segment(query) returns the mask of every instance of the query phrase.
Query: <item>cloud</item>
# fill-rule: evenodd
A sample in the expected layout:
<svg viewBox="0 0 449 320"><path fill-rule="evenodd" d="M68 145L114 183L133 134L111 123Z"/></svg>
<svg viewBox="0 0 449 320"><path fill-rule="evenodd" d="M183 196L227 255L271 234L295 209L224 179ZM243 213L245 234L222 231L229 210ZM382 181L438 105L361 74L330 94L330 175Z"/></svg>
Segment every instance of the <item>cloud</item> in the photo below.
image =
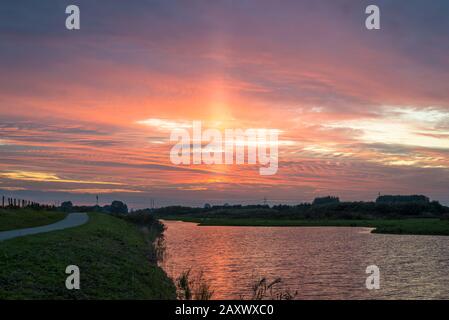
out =
<svg viewBox="0 0 449 320"><path fill-rule="evenodd" d="M449 140L445 136L449 133L448 129L443 131L437 128L438 123L449 118L449 111L443 111L425 108L424 109L400 107L383 107L381 112L377 118L336 121L325 125L331 128L343 128L355 130L360 130L362 134L359 139L367 143L382 143L433 148L449 149Z"/></svg>
<svg viewBox="0 0 449 320"><path fill-rule="evenodd" d="M112 185L121 185L121 183L114 182L94 181L81 180L71 179L65 179L60 177L55 174L51 173L40 172L20 171L14 171L10 172L0 172L0 177L13 180L29 181L40 182L67 183L84 184L89 184Z"/></svg>
<svg viewBox="0 0 449 320"><path fill-rule="evenodd" d="M192 122L186 121L175 121L171 120L163 119L150 118L150 119L136 121L136 123L147 126L152 127L159 130L165 130L182 129L191 128L192 126Z"/></svg>
<svg viewBox="0 0 449 320"><path fill-rule="evenodd" d="M143 192L139 190L123 189L108 189L100 188L102 189L84 188L81 188L77 189L69 189L53 190L51 191L72 193L87 194L110 194L119 193L123 194L132 193L141 193Z"/></svg>
<svg viewBox="0 0 449 320"><path fill-rule="evenodd" d="M122 1L111 0L106 3L80 0L82 27L79 32L68 34L64 27L64 0L25 1L21 6L8 1L0 3L0 153L0 177L10 190L24 188L43 198L53 199L40 191L58 182L58 192L48 192L55 197L64 197L64 192L79 191L69 197L86 201L82 192L107 191L144 206L147 192L153 192L166 203L201 203L204 196L218 201L264 199L263 192L290 201L313 198L314 194L333 193L370 199L380 190L422 192L449 202L446 192L449 163L449 67L448 2L444 0L424 1L377 1L382 11L382 28L380 32L369 32L363 28L365 8L371 1L285 1L282 6L269 0L195 2L173 1L134 1L124 11ZM257 176L257 167L173 166L169 161L169 131L174 128L191 128L191 122L184 119L197 119L220 128L281 128L280 165L277 176L267 179ZM98 188L95 182L110 184L109 180L122 186Z"/></svg>

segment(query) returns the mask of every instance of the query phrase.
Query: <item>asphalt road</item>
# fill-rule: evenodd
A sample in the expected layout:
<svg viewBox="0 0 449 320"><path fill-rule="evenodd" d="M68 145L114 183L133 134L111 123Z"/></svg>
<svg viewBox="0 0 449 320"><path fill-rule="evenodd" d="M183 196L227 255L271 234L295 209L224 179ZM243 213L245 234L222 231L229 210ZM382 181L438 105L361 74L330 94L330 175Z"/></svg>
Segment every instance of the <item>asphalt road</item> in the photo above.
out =
<svg viewBox="0 0 449 320"><path fill-rule="evenodd" d="M82 225L86 223L89 219L89 216L85 213L70 213L62 220L52 224L37 227L21 229L12 230L0 232L0 241L2 241L19 237L43 233L70 228Z"/></svg>

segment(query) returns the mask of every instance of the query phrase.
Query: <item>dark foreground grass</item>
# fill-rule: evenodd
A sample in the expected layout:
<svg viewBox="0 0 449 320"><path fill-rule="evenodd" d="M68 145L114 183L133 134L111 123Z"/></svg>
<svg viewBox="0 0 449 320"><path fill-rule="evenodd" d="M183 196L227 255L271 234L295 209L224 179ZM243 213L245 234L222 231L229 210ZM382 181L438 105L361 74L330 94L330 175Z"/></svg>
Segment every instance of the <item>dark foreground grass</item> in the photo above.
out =
<svg viewBox="0 0 449 320"><path fill-rule="evenodd" d="M179 216L170 216L162 218L168 220L180 220L188 222L194 222L198 223L202 226L289 226L303 226L307 227L320 226L338 226L361 227L366 227L375 228L373 233L396 234L425 235L449 235L449 220L444 220L429 218L391 219L353 220L323 219L263 219L217 218L202 218Z"/></svg>
<svg viewBox="0 0 449 320"><path fill-rule="evenodd" d="M66 214L65 213L48 211L40 210L39 211L30 209L0 209L0 231L2 231L40 226L49 224L54 223L65 218Z"/></svg>
<svg viewBox="0 0 449 320"><path fill-rule="evenodd" d="M173 283L159 267L150 263L148 258L150 247L143 235L135 226L121 219L101 214L90 214L90 221L85 225L74 228L0 242L0 299L176 299L176 291ZM65 286L66 277L65 270L68 265L76 265L80 268L81 290L67 290Z"/></svg>

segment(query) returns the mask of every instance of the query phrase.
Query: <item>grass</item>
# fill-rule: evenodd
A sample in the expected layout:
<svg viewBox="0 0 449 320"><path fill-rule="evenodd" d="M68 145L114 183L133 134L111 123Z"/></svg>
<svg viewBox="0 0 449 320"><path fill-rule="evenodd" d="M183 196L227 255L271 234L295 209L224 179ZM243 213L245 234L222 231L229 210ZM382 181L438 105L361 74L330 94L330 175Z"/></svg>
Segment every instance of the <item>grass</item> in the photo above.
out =
<svg viewBox="0 0 449 320"><path fill-rule="evenodd" d="M148 258L150 251L149 238L145 239L144 235L133 225L121 219L103 214L90 214L90 219L87 224L79 227L43 234L18 238L6 241L0 243L0 299L176 299L176 290L174 285L161 268L151 262ZM65 286L66 277L65 270L68 265L76 265L80 268L81 290L67 290Z"/></svg>
<svg viewBox="0 0 449 320"><path fill-rule="evenodd" d="M163 218L166 220L180 220L188 222L194 222L198 223L202 226L263 226L267 227L272 226L301 226L305 227L332 226L366 227L375 228L374 233L393 234L428 235L449 235L449 220L443 220L432 218L389 219L355 220L321 219L261 219L231 218L201 218L181 216L168 216Z"/></svg>
<svg viewBox="0 0 449 320"><path fill-rule="evenodd" d="M0 231L4 231L16 229L26 228L40 226L49 224L54 223L65 218L66 214L64 213L48 211L38 211L30 209L0 209Z"/></svg>
<svg viewBox="0 0 449 320"><path fill-rule="evenodd" d="M201 271L194 273L193 274L192 269L188 269L183 272L180 275L176 280L176 284L178 293L178 300L211 300L214 293L209 282L203 277L203 272Z"/></svg>

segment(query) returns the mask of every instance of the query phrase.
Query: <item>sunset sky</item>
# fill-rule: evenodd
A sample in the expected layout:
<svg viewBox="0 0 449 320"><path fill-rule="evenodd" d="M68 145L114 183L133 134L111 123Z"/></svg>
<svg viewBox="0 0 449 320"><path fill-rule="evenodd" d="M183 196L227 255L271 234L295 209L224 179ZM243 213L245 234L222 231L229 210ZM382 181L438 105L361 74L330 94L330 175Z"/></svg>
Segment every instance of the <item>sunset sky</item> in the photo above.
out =
<svg viewBox="0 0 449 320"><path fill-rule="evenodd" d="M270 203L296 203L331 194L343 200L373 200L379 194L424 194L449 205L449 0L419 1L356 1L352 0L302 1L229 0L225 1L82 1L20 1L0 2L0 194L50 203L71 200L76 203L91 204L98 193L102 205L118 198L134 208L148 207L152 198L157 206L173 204L195 205L233 203L262 203L265 196ZM169 160L171 128L189 127L193 120L199 120L213 128L267 128L280 130L279 170L275 176L259 176L259 166L213 165L175 166ZM365 27L365 7L375 3L381 8L381 31L368 31ZM65 6L78 4L81 11L81 30L72 32L65 28Z"/></svg>

